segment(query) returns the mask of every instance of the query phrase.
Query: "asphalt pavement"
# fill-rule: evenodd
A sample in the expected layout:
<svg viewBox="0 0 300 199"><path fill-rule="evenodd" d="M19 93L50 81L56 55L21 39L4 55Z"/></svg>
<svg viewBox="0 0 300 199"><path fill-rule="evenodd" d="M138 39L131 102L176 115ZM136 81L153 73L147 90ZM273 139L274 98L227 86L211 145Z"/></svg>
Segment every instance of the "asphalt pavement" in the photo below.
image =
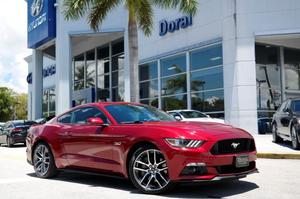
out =
<svg viewBox="0 0 300 199"><path fill-rule="evenodd" d="M141 194L133 187L129 181L99 176L83 174L62 172L55 179L40 179L36 177L31 166L26 161L25 150L25 146L19 146L12 148L2 147L0 149L0 199L58 199L94 199L98 198L105 199L127 199L142 198L146 199L167 198L245 198L249 199L266 198L294 199L300 197L300 170L300 160L258 159L257 164L260 173L250 175L246 178L241 179L237 181L207 184L189 184L177 185L173 191L167 194L158 196Z"/></svg>

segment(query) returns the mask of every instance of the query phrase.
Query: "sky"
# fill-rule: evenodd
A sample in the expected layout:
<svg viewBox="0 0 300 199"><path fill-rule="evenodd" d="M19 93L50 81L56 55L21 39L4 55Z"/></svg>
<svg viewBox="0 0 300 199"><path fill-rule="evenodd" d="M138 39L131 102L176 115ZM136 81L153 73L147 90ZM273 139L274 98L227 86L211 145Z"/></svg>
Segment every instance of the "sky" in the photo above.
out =
<svg viewBox="0 0 300 199"><path fill-rule="evenodd" d="M0 2L0 87L5 86L11 88L17 92L27 93L27 84L26 79L28 71L27 62L23 59L27 56L31 54L31 50L27 49L27 3L23 0L10 0L6 1L2 0Z"/></svg>

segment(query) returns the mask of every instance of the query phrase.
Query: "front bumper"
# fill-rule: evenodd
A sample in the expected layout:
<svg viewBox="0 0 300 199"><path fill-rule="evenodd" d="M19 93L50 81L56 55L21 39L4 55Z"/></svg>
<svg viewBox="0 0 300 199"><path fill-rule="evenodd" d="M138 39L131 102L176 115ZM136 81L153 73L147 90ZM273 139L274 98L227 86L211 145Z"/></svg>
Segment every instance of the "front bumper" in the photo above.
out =
<svg viewBox="0 0 300 199"><path fill-rule="evenodd" d="M166 153L168 168L169 176L172 181L187 181L191 182L196 181L214 181L228 179L233 179L242 178L249 174L257 172L256 163L256 151L239 153L235 154L217 155L212 155L209 150L212 147L205 147L205 146L198 149L174 149L174 148ZM205 172L188 175L182 175L185 168L189 165L195 163L201 165L205 165ZM237 168L235 165L236 157L241 155L248 155L249 162L249 166L245 167Z"/></svg>

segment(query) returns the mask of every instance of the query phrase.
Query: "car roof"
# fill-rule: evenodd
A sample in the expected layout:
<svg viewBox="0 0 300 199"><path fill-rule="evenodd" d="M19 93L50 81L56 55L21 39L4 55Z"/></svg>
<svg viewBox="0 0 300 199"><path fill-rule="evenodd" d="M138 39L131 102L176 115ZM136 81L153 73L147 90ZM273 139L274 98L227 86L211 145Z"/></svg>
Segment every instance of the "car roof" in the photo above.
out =
<svg viewBox="0 0 300 199"><path fill-rule="evenodd" d="M195 111L203 113L203 112L197 110L185 109L177 109L179 110L175 110L167 111L168 112L180 112L191 111Z"/></svg>

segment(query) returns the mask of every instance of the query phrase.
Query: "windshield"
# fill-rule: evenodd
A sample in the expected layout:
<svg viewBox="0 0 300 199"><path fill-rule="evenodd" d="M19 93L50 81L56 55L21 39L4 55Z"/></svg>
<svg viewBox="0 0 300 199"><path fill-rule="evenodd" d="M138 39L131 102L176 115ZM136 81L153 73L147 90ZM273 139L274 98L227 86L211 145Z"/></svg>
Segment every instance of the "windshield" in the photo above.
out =
<svg viewBox="0 0 300 199"><path fill-rule="evenodd" d="M204 114L200 112L196 111L183 111L179 113L185 118L207 118L207 115Z"/></svg>
<svg viewBox="0 0 300 199"><path fill-rule="evenodd" d="M296 112L300 112L300 100L296 100L295 102L294 100L294 110L292 111Z"/></svg>
<svg viewBox="0 0 300 199"><path fill-rule="evenodd" d="M123 104L119 104L117 105L109 105L104 108L114 117L114 119L119 123L135 123L151 121L176 121L173 117L169 115L164 112L152 107L144 105Z"/></svg>

